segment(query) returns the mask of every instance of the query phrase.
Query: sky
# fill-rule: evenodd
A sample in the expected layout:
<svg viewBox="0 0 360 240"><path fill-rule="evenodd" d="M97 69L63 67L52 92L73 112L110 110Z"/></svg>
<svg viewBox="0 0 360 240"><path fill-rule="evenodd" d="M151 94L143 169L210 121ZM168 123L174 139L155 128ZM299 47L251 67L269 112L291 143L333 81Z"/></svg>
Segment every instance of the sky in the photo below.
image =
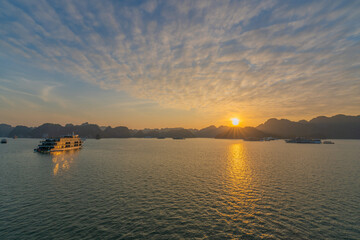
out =
<svg viewBox="0 0 360 240"><path fill-rule="evenodd" d="M360 1L255 1L209 1L105 1L69 1L36 1L0 0L0 122L16 125L36 126L47 122L64 124L89 122L105 126L127 126L131 128L151 128L174 127L200 128L212 125L230 125L230 118L238 117L243 126L255 126L271 118L285 118L293 120L309 119L321 115L331 116L337 114L360 115Z"/></svg>

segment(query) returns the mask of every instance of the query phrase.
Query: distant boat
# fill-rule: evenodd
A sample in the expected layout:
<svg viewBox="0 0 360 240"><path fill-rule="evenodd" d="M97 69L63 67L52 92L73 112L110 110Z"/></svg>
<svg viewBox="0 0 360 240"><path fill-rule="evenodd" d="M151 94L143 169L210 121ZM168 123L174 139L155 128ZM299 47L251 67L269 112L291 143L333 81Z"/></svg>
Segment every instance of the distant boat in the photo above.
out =
<svg viewBox="0 0 360 240"><path fill-rule="evenodd" d="M271 141L276 140L276 138L270 137L264 137L263 140L266 141Z"/></svg>
<svg viewBox="0 0 360 240"><path fill-rule="evenodd" d="M1 142L1 144L6 144L7 143L7 139L2 139Z"/></svg>
<svg viewBox="0 0 360 240"><path fill-rule="evenodd" d="M174 140L184 140L186 138L182 137L173 137Z"/></svg>
<svg viewBox="0 0 360 240"><path fill-rule="evenodd" d="M334 142L330 141L324 141L323 144L334 144Z"/></svg>
<svg viewBox="0 0 360 240"><path fill-rule="evenodd" d="M79 137L78 135L69 135L58 138L53 138L55 139L49 138L44 140L39 143L42 143L38 145L38 148L34 149L35 152L44 153L72 150L80 149L82 146L82 141Z"/></svg>
<svg viewBox="0 0 360 240"><path fill-rule="evenodd" d="M96 139L98 140L101 139L100 135L98 133L95 138Z"/></svg>
<svg viewBox="0 0 360 240"><path fill-rule="evenodd" d="M248 138L244 138L244 141L264 141L264 139L255 137L250 137Z"/></svg>
<svg viewBox="0 0 360 240"><path fill-rule="evenodd" d="M165 139L165 137L157 137L157 139Z"/></svg>
<svg viewBox="0 0 360 240"><path fill-rule="evenodd" d="M319 139L312 139L300 138L296 138L294 139L289 139L284 141L287 143L293 143L308 144L321 144L321 140Z"/></svg>

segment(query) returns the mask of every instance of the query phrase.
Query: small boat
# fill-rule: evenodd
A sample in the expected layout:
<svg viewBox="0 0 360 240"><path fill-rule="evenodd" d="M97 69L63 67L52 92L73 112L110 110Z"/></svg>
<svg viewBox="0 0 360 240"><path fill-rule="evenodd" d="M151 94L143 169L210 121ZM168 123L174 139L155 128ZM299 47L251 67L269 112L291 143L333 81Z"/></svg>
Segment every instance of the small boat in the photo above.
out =
<svg viewBox="0 0 360 240"><path fill-rule="evenodd" d="M330 141L326 140L328 141L323 141L323 144L334 144L334 142Z"/></svg>
<svg viewBox="0 0 360 240"><path fill-rule="evenodd" d="M1 142L1 144L6 144L7 143L7 139L2 139Z"/></svg>
<svg viewBox="0 0 360 240"><path fill-rule="evenodd" d="M165 137L157 137L157 139L165 139Z"/></svg>
<svg viewBox="0 0 360 240"><path fill-rule="evenodd" d="M174 140L184 140L186 138L182 137L173 137Z"/></svg>
<svg viewBox="0 0 360 240"><path fill-rule="evenodd" d="M44 153L57 152L61 151L74 150L82 148L83 143L81 139L80 139L78 135L67 135L62 137L56 138L49 138L44 140L39 143L42 143L38 145L38 148L34 149L35 152Z"/></svg>
<svg viewBox="0 0 360 240"><path fill-rule="evenodd" d="M244 141L264 141L264 139L263 138L251 137L247 137L249 138L244 138Z"/></svg>
<svg viewBox="0 0 360 240"><path fill-rule="evenodd" d="M276 140L276 138L270 137L264 137L263 140L266 141L271 141Z"/></svg>
<svg viewBox="0 0 360 240"><path fill-rule="evenodd" d="M287 143L293 143L308 144L321 144L321 140L319 139L312 139L300 138L296 138L294 139L289 139L284 141Z"/></svg>

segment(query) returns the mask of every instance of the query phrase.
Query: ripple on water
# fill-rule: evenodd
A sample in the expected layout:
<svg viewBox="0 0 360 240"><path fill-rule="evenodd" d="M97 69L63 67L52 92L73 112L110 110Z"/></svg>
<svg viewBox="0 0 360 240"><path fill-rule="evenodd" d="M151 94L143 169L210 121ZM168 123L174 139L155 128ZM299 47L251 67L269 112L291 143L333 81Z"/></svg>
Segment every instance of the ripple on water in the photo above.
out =
<svg viewBox="0 0 360 240"><path fill-rule="evenodd" d="M117 139L87 140L85 148L80 151L54 155L41 155L30 152L36 144L35 140L19 139L0 151L0 239L67 239L75 237L81 239L243 239L360 239L359 222L360 211L358 205L360 198L359 176L360 164L357 158L360 154L359 141L346 141L333 145L331 154L321 146L286 145L283 141L264 143L207 139L190 139L183 141L140 139Z"/></svg>

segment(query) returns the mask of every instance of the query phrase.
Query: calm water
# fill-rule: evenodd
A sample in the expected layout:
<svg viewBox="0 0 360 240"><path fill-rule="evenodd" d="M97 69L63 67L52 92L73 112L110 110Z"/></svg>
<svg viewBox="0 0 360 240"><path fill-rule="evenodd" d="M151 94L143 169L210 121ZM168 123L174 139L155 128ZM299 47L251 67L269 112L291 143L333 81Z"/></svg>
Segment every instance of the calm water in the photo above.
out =
<svg viewBox="0 0 360 240"><path fill-rule="evenodd" d="M0 145L0 239L195 239L360 239L360 140L335 140L336 145L311 145L287 144L282 141L264 142L245 142L238 140L192 139L183 140L133 139L114 139L86 140L83 150L57 155L44 155L32 152L39 140L33 139L9 139L7 144Z"/></svg>

